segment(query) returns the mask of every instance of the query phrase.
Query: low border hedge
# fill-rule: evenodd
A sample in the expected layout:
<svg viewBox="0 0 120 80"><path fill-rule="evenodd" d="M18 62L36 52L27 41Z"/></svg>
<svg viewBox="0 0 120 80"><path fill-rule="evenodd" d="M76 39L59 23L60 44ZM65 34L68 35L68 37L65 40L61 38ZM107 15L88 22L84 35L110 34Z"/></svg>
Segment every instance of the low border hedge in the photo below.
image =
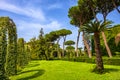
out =
<svg viewBox="0 0 120 80"><path fill-rule="evenodd" d="M84 57L80 57L78 58L62 58L62 60L69 61L82 62L91 63L95 64L93 63L96 63L96 59L94 58L88 58ZM103 63L107 65L116 65L120 66L120 58L103 58Z"/></svg>

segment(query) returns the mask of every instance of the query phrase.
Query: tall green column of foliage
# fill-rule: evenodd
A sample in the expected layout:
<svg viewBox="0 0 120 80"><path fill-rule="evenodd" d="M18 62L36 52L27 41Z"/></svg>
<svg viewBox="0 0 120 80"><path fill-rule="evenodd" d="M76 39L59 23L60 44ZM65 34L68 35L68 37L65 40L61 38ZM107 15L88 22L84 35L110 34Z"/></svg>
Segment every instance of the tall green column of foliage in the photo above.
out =
<svg viewBox="0 0 120 80"><path fill-rule="evenodd" d="M26 62L24 63L29 64L27 63L31 60L31 56L30 58L31 55L30 52L30 48L28 44L29 43L26 43L24 44L25 48L26 58Z"/></svg>
<svg viewBox="0 0 120 80"><path fill-rule="evenodd" d="M28 62L27 55L25 51L24 40L23 38L19 38L18 41L18 55L17 64L17 68L20 69L25 66Z"/></svg>
<svg viewBox="0 0 120 80"><path fill-rule="evenodd" d="M30 53L30 58L33 59L47 59L48 58L46 52L45 54L46 49L48 49L50 48L47 48L46 41L45 42L45 37L43 36L44 32L43 33L43 28L41 28L38 38L37 40L35 37L29 40L31 41L27 43L28 46L30 50L29 49Z"/></svg>
<svg viewBox="0 0 120 80"><path fill-rule="evenodd" d="M47 60L48 59L48 55L46 49L48 49L50 48L47 48L47 44L45 39L44 34L43 28L41 28L39 35L39 39L37 41L38 45L37 46L37 53L39 57L39 59L46 59Z"/></svg>
<svg viewBox="0 0 120 80"><path fill-rule="evenodd" d="M8 17L0 17L0 80L6 79L7 77L7 75L16 74L17 70L16 67L16 63L17 59L16 61L17 57L16 59L17 55L17 40L16 27L13 21Z"/></svg>
<svg viewBox="0 0 120 80"><path fill-rule="evenodd" d="M7 26L8 39L7 52L7 62L6 66L7 74L9 75L13 75L17 74L17 36L16 32L17 34L16 27L16 26L14 22L13 23L13 19L12 21L9 17L8 20L9 20Z"/></svg>
<svg viewBox="0 0 120 80"><path fill-rule="evenodd" d="M5 25L5 18L2 18L1 16L0 21L0 80L6 79L7 78L5 69L6 55L6 48L7 44L6 41L6 37L5 32L6 34L6 28L2 26Z"/></svg>
<svg viewBox="0 0 120 80"><path fill-rule="evenodd" d="M27 43L29 45L30 51L30 55L31 53L30 58L33 59L37 59L37 54L36 47L39 46L35 44L37 44L36 38L35 37L29 40L31 41Z"/></svg>
<svg viewBox="0 0 120 80"><path fill-rule="evenodd" d="M36 51L37 55L39 58L40 59L46 59L47 61L48 57L48 54L46 54L46 49L50 49L48 48L47 47L44 37L41 37L38 41L37 39L37 44Z"/></svg>

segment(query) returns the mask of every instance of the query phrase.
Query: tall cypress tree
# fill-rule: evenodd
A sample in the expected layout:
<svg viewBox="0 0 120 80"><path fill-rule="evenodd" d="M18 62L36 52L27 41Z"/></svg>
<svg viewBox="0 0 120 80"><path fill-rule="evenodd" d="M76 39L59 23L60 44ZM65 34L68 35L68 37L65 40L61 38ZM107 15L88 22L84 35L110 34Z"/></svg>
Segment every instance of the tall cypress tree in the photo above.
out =
<svg viewBox="0 0 120 80"><path fill-rule="evenodd" d="M16 27L13 21L8 17L0 17L0 80L6 79L5 80L8 78L7 75L16 74L17 70L16 67L16 63L17 59L16 61L17 57L16 59L17 53L17 40Z"/></svg>
<svg viewBox="0 0 120 80"><path fill-rule="evenodd" d="M9 77L6 76L5 66L6 58L6 48L7 44L6 39L6 33L5 35L6 31L6 28L2 26L4 25L5 27L5 18L4 17L0 17L0 80L6 79L5 80Z"/></svg>
<svg viewBox="0 0 120 80"><path fill-rule="evenodd" d="M17 53L17 40L16 27L13 21L8 17L0 17L0 80L1 80L5 79L4 80L8 79L7 75L15 74L17 70L16 69L16 61L17 57L16 59Z"/></svg>
<svg viewBox="0 0 120 80"><path fill-rule="evenodd" d="M8 35L7 33L8 36L8 40L7 51L7 59L6 66L7 74L9 75L13 75L17 74L17 36L16 31L17 33L16 28L16 26L12 19L8 18L7 27L6 26L7 30Z"/></svg>
<svg viewBox="0 0 120 80"><path fill-rule="evenodd" d="M24 39L23 38L19 38L18 41L18 56L17 59L18 57L17 62L18 69L20 67L21 69L24 65L25 67L26 61L26 56L24 43Z"/></svg>

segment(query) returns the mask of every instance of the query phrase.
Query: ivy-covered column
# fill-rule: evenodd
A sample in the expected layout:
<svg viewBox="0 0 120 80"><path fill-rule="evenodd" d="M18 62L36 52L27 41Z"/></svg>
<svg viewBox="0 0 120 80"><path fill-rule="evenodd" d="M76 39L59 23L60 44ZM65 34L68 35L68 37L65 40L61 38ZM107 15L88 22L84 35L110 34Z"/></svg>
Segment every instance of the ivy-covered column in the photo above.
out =
<svg viewBox="0 0 120 80"><path fill-rule="evenodd" d="M0 80L8 80L8 78L6 74L6 70L5 72L6 68L5 70L6 56L6 48L7 44L6 39L6 30L5 26L6 26L5 22L5 18L4 17L0 17Z"/></svg>
<svg viewBox="0 0 120 80"><path fill-rule="evenodd" d="M18 56L17 63L18 69L19 69L26 65L26 60L27 60L25 51L24 40L23 38L19 38L18 41Z"/></svg>
<svg viewBox="0 0 120 80"><path fill-rule="evenodd" d="M9 22L7 25L8 32L7 30L8 34L8 39L7 52L7 60L6 67L7 73L10 77L10 75L14 75L17 74L17 40L16 27L14 23L10 18L9 20Z"/></svg>

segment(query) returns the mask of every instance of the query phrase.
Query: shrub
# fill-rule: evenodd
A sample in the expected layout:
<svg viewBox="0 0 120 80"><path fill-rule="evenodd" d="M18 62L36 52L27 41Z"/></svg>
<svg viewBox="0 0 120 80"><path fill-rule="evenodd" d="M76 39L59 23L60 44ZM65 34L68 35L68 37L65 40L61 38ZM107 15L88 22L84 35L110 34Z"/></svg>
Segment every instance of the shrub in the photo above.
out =
<svg viewBox="0 0 120 80"><path fill-rule="evenodd" d="M69 61L81 62L92 63L96 63L96 60L93 56L93 58L83 57L79 57L77 58L62 58L62 60ZM103 57L103 63L107 65L120 65L120 58L114 57L116 58L113 58Z"/></svg>

